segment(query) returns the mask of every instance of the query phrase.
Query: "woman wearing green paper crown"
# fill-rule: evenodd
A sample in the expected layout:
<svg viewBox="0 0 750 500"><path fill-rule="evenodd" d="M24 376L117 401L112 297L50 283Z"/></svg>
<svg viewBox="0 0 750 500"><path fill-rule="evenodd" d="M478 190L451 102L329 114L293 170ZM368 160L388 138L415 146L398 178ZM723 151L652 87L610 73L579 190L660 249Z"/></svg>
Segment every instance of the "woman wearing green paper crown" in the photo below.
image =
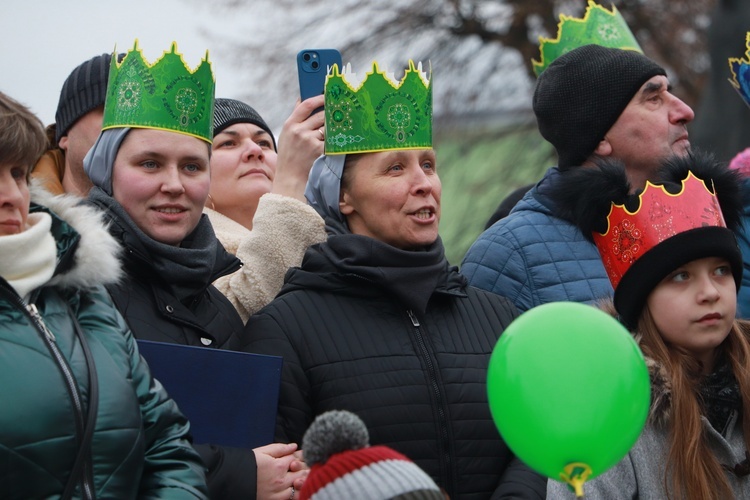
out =
<svg viewBox="0 0 750 500"><path fill-rule="evenodd" d="M219 278L240 268L240 261L224 249L216 237L207 216L201 214L210 190L210 151L214 113L214 79L207 58L192 72L187 68L175 46L153 65L146 64L137 45L119 63L112 61L104 114L103 130L84 162L84 168L94 184L88 201L103 210L110 223L110 232L125 248L124 265L126 276L120 283L107 288L137 338L142 339L215 348L234 349L239 348L243 322L233 306L211 283ZM296 445L275 443L253 450L199 443L194 445L206 465L209 493L212 498L256 498L285 500L293 486L300 487L307 473L303 462L295 455Z"/></svg>
<svg viewBox="0 0 750 500"><path fill-rule="evenodd" d="M750 497L750 357L750 323L735 319L738 292L742 275L742 257L733 232L739 224L741 204L737 174L704 155L695 153L689 157L666 160L651 185L633 195L622 164L609 161L578 172L559 187L565 198L564 207L597 247L614 289L614 298L605 305L633 334L647 361L651 382L651 402L646 427L628 454L612 468L582 485L585 499L607 499L618 498L707 500ZM549 480L548 499L573 498L565 483Z"/></svg>
<svg viewBox="0 0 750 500"><path fill-rule="evenodd" d="M107 231L102 215L72 196L56 197L29 182L31 169L45 150L47 141L42 123L24 106L0 92L0 381L0 495L3 499L56 498L207 498L203 465L188 441L189 424L160 384L153 379L132 335L104 287L120 279L119 246Z"/></svg>
<svg viewBox="0 0 750 500"><path fill-rule="evenodd" d="M337 67L328 78L325 94L326 152L313 166L306 190L307 201L323 216L329 235L327 241L308 248L301 266L289 271L279 296L247 322L248 351L284 356L277 428L277 440L298 442L317 414L330 410L348 410L360 416L370 430L371 445L386 445L415 460L453 499L544 498L545 481L517 460L501 439L490 415L486 391L486 371L492 349L501 332L518 314L507 299L469 287L461 274L447 262L438 232L441 203L441 185L432 144L431 84L427 76L411 62L401 82L392 82L375 66L360 88L351 75L340 76Z"/></svg>

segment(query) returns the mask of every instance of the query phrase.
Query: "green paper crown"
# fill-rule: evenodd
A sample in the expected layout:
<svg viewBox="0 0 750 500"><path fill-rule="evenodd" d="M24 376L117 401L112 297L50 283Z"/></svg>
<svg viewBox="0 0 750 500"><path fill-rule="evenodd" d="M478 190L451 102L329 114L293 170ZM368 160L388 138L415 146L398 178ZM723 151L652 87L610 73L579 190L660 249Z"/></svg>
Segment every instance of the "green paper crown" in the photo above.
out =
<svg viewBox="0 0 750 500"><path fill-rule="evenodd" d="M431 70L428 78L422 71L421 62L417 68L411 60L401 82L395 82L379 70L377 62L373 63L372 71L366 74L365 79L356 90L339 71L338 65L334 65L331 72L327 77L325 88L325 120L326 126L325 155L411 149L432 149L432 99Z"/></svg>
<svg viewBox="0 0 750 500"><path fill-rule="evenodd" d="M118 64L116 50L111 61L103 121L103 130L118 127L148 128L172 131L196 137L211 143L213 134L213 119L215 82L207 51L205 57L194 71L190 70L177 50L176 42L172 44L170 52L166 52L152 66L146 62L136 40L134 46Z"/></svg>
<svg viewBox="0 0 750 500"><path fill-rule="evenodd" d="M534 71L537 77L558 57L574 49L584 45L593 44L607 47L643 52L625 20L613 4L611 11L597 4L593 0L589 0L584 17L580 19L560 14L560 21L558 25L558 35L556 39L540 37L540 61L532 60Z"/></svg>

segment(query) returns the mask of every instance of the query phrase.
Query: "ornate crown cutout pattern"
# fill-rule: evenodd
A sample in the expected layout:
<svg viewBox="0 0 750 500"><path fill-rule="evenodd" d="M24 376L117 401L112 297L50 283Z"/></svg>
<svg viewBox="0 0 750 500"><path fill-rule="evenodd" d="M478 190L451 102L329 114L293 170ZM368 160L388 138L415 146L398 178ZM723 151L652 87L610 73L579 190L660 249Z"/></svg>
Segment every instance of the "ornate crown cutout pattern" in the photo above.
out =
<svg viewBox="0 0 750 500"><path fill-rule="evenodd" d="M173 131L193 136L211 143L213 133L213 120L215 81L211 65L208 58L208 51L195 69L191 70L185 62L182 54L177 51L177 44L173 42L169 51L165 51L159 59L151 65L147 62L136 40L132 49L118 63L116 49L112 57L104 114L103 129L118 127L148 128Z"/></svg>
<svg viewBox="0 0 750 500"><path fill-rule="evenodd" d="M411 59L401 81L395 79L394 75L386 70L381 70L377 62L373 62L372 70L366 73L363 79L351 70L351 65L347 64L341 72L337 65L333 66L326 80L325 93L325 108L326 130L325 153L329 155L334 154L359 153L406 149L430 149L432 145L432 99L431 70L427 73L422 68L422 62L415 65Z"/></svg>
<svg viewBox="0 0 750 500"><path fill-rule="evenodd" d="M631 212L623 205L613 204L607 217L608 228L604 233L593 232L593 237L613 286L615 289L625 273L635 261L658 244L678 234L689 230L707 226L726 227L717 198L700 178L699 179L690 171L687 178L682 181L682 188L678 194L670 194L664 187L647 182L644 191L638 195L640 203L635 211Z"/></svg>
<svg viewBox="0 0 750 500"><path fill-rule="evenodd" d="M539 38L540 60L532 60L532 65L535 73L538 77L555 59L568 52L583 45L594 44L612 48L643 52L625 20L613 4L611 11L597 4L593 0L589 0L583 19L561 14L558 26L557 37L553 39L541 37Z"/></svg>
<svg viewBox="0 0 750 500"><path fill-rule="evenodd" d="M739 94L745 103L750 107L750 31L746 35L746 47L745 58L729 58L728 60L731 77L729 81Z"/></svg>

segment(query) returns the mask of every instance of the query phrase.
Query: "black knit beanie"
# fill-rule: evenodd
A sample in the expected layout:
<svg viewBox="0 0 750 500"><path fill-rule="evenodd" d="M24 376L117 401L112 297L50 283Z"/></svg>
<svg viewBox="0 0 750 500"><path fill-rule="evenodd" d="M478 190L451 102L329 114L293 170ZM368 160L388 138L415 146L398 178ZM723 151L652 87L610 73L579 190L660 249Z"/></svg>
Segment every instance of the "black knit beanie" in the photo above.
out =
<svg viewBox="0 0 750 500"><path fill-rule="evenodd" d="M667 75L662 67L638 52L585 44L557 58L538 78L533 98L533 108L541 135L555 147L559 157L558 165L561 170L580 165L590 156L642 85L655 75Z"/></svg>
<svg viewBox="0 0 750 500"><path fill-rule="evenodd" d="M251 123L265 130L272 138L274 149L276 151L276 144L274 135L266 123L254 108L238 100L223 98L217 98L215 101L214 118L214 137L223 130L232 125L238 123Z"/></svg>
<svg viewBox="0 0 750 500"><path fill-rule="evenodd" d="M76 67L70 74L65 81L62 88L55 117L56 125L56 135L55 142L59 143L60 138L66 134L76 121L90 111L97 107L105 104L107 85L112 54L105 53L94 57Z"/></svg>

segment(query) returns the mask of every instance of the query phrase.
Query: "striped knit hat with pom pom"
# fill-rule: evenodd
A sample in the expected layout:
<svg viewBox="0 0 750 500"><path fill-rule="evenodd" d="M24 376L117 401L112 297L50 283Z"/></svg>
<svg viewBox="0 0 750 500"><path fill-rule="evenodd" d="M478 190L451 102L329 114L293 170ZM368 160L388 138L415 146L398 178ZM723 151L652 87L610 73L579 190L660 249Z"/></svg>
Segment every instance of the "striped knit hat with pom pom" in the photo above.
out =
<svg viewBox="0 0 750 500"><path fill-rule="evenodd" d="M429 476L413 462L403 455L386 446L369 446L369 436L365 425L359 417L349 411L329 411L318 416L303 437L303 449L305 461L310 465L310 472L299 495L299 500L355 499L372 500L400 499L407 500L445 500L446 496Z"/></svg>

